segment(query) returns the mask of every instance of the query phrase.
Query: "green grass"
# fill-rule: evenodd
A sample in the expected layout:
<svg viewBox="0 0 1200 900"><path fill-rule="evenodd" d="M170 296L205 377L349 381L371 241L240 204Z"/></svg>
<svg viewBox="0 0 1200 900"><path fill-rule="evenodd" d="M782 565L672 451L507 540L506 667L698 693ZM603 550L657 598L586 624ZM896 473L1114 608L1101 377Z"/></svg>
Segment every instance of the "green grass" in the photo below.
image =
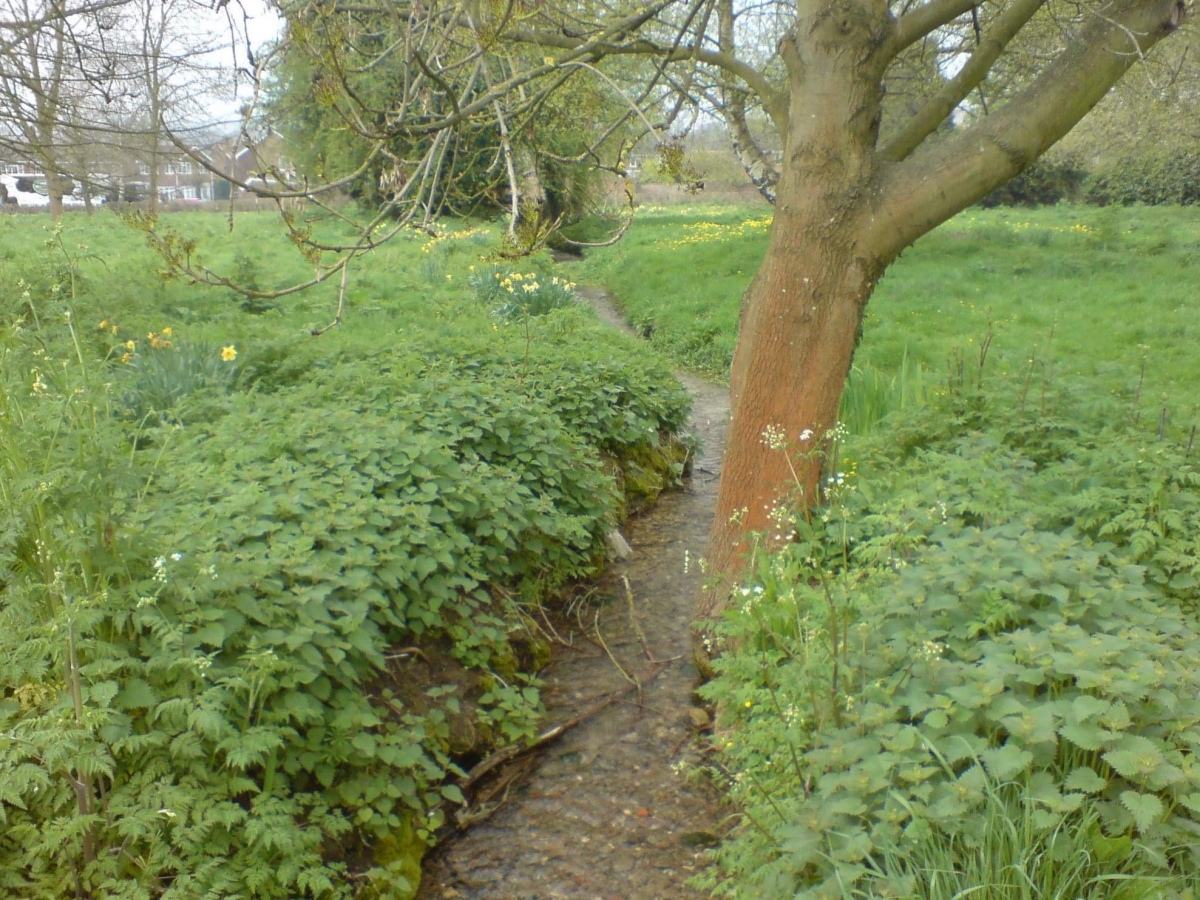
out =
<svg viewBox="0 0 1200 900"><path fill-rule="evenodd" d="M890 268L871 301L854 365L892 379L906 359L926 372L926 384L942 383L956 352L973 358L980 343L992 331L989 368L1018 373L1030 368L1077 383L1080 389L1133 397L1154 417L1165 403L1177 423L1191 420L1200 398L1200 294L1195 289L1200 238L1200 213L1191 208L1098 208L1067 206L1035 210L968 210L917 243ZM596 253L587 265L591 277L610 286L629 318L680 364L724 377L732 356L741 298L765 251L767 231L743 225L770 215L765 206L694 205L640 209L640 218L622 245Z"/></svg>
<svg viewBox="0 0 1200 900"><path fill-rule="evenodd" d="M130 339L146 344L148 334L172 327L177 342L237 347L239 365L253 363L256 352L285 342L311 344L298 352L330 359L383 343L412 342L421 346L479 336L505 326L479 312L468 283L474 271L492 265L484 260L496 247L498 230L465 222L447 222L448 238L433 242L424 234L405 234L356 260L350 271L345 322L316 341L306 340L310 332L331 322L337 306L337 279L270 303L262 314L247 314L244 298L228 289L195 285L182 278L162 279L162 261L141 236L110 212L67 214L61 221L61 249L46 248L53 235L49 216L0 216L0 297L17 309L23 290L44 296L73 269L87 310L96 320L82 325L94 327L107 320L120 330L107 338L114 346ZM161 216L162 225L198 242L195 259L214 271L268 291L312 278L313 270L289 242L275 212L237 214L232 227L224 214L198 211ZM505 271L548 272L551 265L547 254L519 263L501 265ZM634 347L632 340L611 333L595 320L584 327L595 327L599 341ZM321 236L345 240L351 233L339 223L317 223ZM88 338L99 340L98 332L85 329Z"/></svg>
<svg viewBox="0 0 1200 900"><path fill-rule="evenodd" d="M920 900L966 900L983 897L992 900L1158 900L1193 896L1187 885L1197 881L1194 876L1164 874L1142 862L1123 858L1121 850L1130 841L1104 837L1093 801L1088 800L1080 811L1064 817L1051 829L1037 823L1038 802L1027 784L987 784L982 835L978 842L932 832L917 836L900 846L889 847L874 863L882 876L898 887L898 895ZM844 900L864 900L875 895L848 888L843 893Z"/></svg>

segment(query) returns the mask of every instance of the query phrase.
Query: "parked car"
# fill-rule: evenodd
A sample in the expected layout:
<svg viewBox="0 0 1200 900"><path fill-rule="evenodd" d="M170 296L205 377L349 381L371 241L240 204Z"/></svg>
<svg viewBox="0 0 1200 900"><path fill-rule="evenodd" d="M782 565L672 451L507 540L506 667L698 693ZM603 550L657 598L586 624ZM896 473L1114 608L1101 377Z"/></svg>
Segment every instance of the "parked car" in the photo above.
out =
<svg viewBox="0 0 1200 900"><path fill-rule="evenodd" d="M22 208L48 207L50 202L45 176L39 173L0 174L0 184L4 186L6 196L3 201L8 205L15 205ZM64 206L84 206L84 200L73 193L76 188L76 183L67 177L63 186L68 189L63 198Z"/></svg>

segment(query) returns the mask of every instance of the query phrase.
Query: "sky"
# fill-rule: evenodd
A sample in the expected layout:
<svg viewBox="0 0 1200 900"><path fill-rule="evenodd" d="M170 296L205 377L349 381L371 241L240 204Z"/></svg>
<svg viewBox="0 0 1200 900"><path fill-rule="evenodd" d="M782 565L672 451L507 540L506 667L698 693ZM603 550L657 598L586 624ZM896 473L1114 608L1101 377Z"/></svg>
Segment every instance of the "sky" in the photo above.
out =
<svg viewBox="0 0 1200 900"><path fill-rule="evenodd" d="M239 33L244 32L253 51L257 55L280 36L283 28L283 21L272 4L264 0L237 0L225 4L217 3L197 19L196 28L211 35L220 49L215 50L207 64L231 71L235 68L247 69L248 63L244 41L231 32L230 21ZM218 129L235 130L240 123L240 109L253 98L253 87L249 78L240 77L235 80L236 92L232 97L212 101L206 112L209 121L197 124L210 125L217 124Z"/></svg>

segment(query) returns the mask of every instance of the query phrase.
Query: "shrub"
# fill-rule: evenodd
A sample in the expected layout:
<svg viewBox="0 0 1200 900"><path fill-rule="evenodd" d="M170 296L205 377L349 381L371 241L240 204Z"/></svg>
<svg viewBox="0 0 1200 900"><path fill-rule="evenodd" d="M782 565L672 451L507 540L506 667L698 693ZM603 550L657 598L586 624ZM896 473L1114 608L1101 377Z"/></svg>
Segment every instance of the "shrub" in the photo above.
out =
<svg viewBox="0 0 1200 900"><path fill-rule="evenodd" d="M539 694L515 676L507 595L539 597L566 579L596 571L615 498L593 454L551 413L511 394L444 377L400 393L395 382L365 388L364 369L331 372L302 388L232 398L221 421L195 425L151 454L130 454L120 425L56 369L36 386L11 384L8 396L28 396L0 484L14 511L0 548L4 658L0 720L13 739L0 745L7 819L0 833L6 891L63 895L80 883L107 896L138 896L167 881L167 896L244 893L284 897L348 894L333 848L415 831L410 844L440 823L443 778L451 769L448 719L468 700L480 704L478 726L515 741L532 733ZM440 637L463 666L483 672L486 691L471 699L438 687L422 711L378 681L390 648ZM78 806L73 784L104 785L104 814ZM404 890L404 873L376 869L370 879ZM64 411L80 418L70 430L60 428Z"/></svg>
<svg viewBox="0 0 1200 900"><path fill-rule="evenodd" d="M990 846L997 813L992 792L1003 787L1004 806L1030 830L1023 858L1034 858L1058 832L1086 827L1085 850L1101 861L1111 887L1124 877L1195 880L1200 820L1200 771L1192 762L1200 740L1200 678L1187 660L1200 650L1200 629L1193 620L1197 550L1193 522L1200 486L1183 450L1164 442L1151 450L1111 407L1063 406L1030 412L1018 386L954 394L937 408L917 409L858 446L861 477L831 490L832 505L795 522L797 540L779 555L763 557L723 629L734 649L716 660L718 677L703 691L724 708L725 760L748 825L717 852L726 876L707 883L736 896L910 896L913 853L952 854L964 867Z"/></svg>
<svg viewBox="0 0 1200 900"><path fill-rule="evenodd" d="M503 321L511 321L528 317L543 316L550 312L577 303L573 290L575 286L564 278L535 273L505 272L495 268L472 274L470 283L478 299L490 305L494 304L493 315Z"/></svg>
<svg viewBox="0 0 1200 900"><path fill-rule="evenodd" d="M575 346L569 350L535 339L527 352L522 347L491 347L489 352L474 342L436 346L427 357L424 377L449 369L472 379L505 383L512 391L552 410L572 432L593 446L619 455L637 447L658 445L661 436L684 430L690 410L690 398L665 365L611 344Z"/></svg>
<svg viewBox="0 0 1200 900"><path fill-rule="evenodd" d="M1074 159L1050 160L1043 158L1034 163L1001 187L995 189L979 202L985 209L1000 206L1020 206L1029 207L1049 205L1076 199L1088 173Z"/></svg>
<svg viewBox="0 0 1200 900"><path fill-rule="evenodd" d="M1098 205L1130 205L1136 203L1151 205L1192 205L1200 202L1200 152L1179 152L1167 154L1160 151L1119 157L1089 177L1083 186L1083 200Z"/></svg>
<svg viewBox="0 0 1200 900"><path fill-rule="evenodd" d="M37 297L34 317L2 332L0 415L17 426L0 432L0 490L7 514L0 536L0 895L347 897L369 891L411 894L418 859L458 789L447 783L465 732L490 745L526 740L535 729L541 695L516 658L525 601L545 601L563 582L596 572L618 504L598 451L645 445L685 420L687 399L661 367L639 368L632 352L594 342L595 375L552 340L558 329L585 328L582 311L562 310L533 320L520 339L484 341L496 325L484 314L472 325L423 332L386 350L337 333L328 351L278 338L223 361L219 349L177 344L164 328L136 355L109 326L80 342L58 299ZM418 642L441 666L418 688L398 661ZM465 360L498 351L492 369L471 371ZM255 391L225 393L242 364L241 380Z"/></svg>

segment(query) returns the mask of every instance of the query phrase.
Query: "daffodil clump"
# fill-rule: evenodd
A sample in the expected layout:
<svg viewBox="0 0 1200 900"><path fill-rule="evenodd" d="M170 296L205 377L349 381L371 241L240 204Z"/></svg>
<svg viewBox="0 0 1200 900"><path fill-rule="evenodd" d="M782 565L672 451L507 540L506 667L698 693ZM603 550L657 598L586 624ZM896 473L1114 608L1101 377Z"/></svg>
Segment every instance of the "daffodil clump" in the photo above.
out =
<svg viewBox="0 0 1200 900"><path fill-rule="evenodd" d="M494 307L493 315L504 321L530 316L540 316L578 301L574 292L575 284L559 277L494 269L477 272L472 268L469 282L479 300Z"/></svg>
<svg viewBox="0 0 1200 900"><path fill-rule="evenodd" d="M127 340L112 349L110 358L114 358L129 371L121 397L124 414L140 420L148 415L172 421L178 418L177 409L185 399L195 394L214 391L219 394L227 392L236 376L236 366L231 365L237 358L236 344L229 344L218 349L208 344L181 340L170 326L147 333L145 341ZM119 332L118 326L106 320L98 327L109 336Z"/></svg>

